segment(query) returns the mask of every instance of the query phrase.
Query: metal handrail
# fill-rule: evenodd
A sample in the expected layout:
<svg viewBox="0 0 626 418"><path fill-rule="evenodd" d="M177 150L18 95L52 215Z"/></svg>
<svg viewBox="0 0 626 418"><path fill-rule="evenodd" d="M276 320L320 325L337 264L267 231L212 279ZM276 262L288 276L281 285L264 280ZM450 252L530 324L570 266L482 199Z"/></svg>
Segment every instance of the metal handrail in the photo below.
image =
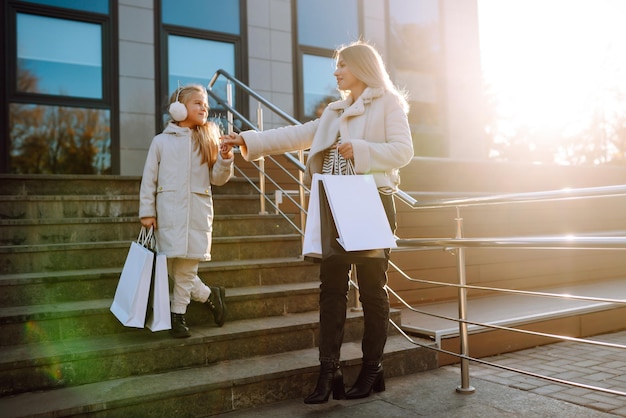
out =
<svg viewBox="0 0 626 418"><path fill-rule="evenodd" d="M470 357L468 353L468 334L467 325L471 324L487 328L499 329L605 346L612 346L606 343L512 328L489 324L468 321L466 317L467 289L478 289L502 292L516 292L545 297L565 297L569 299L590 300L600 300L603 302L626 305L626 300L550 294L543 292L517 291L466 285L464 249L471 248L503 248L612 250L622 251L626 249L626 236L602 235L590 236L586 234L582 236L565 235L556 236L474 238L464 238L462 231L463 220L459 208L476 206L584 199L626 196L626 185L609 186L524 193L441 199L419 202L407 193L400 192L399 199L414 209L440 209L452 207L456 209L457 234L455 238L414 238L397 240L398 246L425 249L456 249L459 284L437 283L444 286L458 287L459 318L444 317L459 323L460 354L436 348L435 350L460 358L461 365L461 384L456 388L459 393L473 393L474 389L469 382L469 360L556 382L603 392L626 396L626 392L616 391L567 381L494 364ZM414 311L418 312L391 289L388 290L397 297L400 302ZM409 279L413 281L435 284L430 280ZM444 316L418 311L424 314L442 318ZM390 263L394 268L407 277L398 267ZM405 332L400 332L417 345Z"/></svg>
<svg viewBox="0 0 626 418"><path fill-rule="evenodd" d="M606 186L583 188L553 190L547 191L504 194L475 197L464 197L445 199L435 199L424 202L420 202L409 194L403 191L398 191L397 196L399 199L414 209L435 209L455 207L463 207L519 203L530 203L546 201L556 201L589 198L602 198L626 195L626 185L613 185L611 186Z"/></svg>
<svg viewBox="0 0 626 418"><path fill-rule="evenodd" d="M220 76L222 76L243 90L247 94L259 102L286 121L292 124L302 124L298 120L286 113L242 82L223 69L218 69L214 74L208 84L208 90L212 91L212 89ZM221 103L219 104L225 105L225 103Z"/></svg>
<svg viewBox="0 0 626 418"><path fill-rule="evenodd" d="M283 111L229 73L222 69L218 69L212 77L207 87L207 93L215 100L227 110L227 117L229 125L229 133L234 127L232 120L233 115L237 115L237 117L253 129L263 131L263 111L261 104L291 124L301 124L300 122ZM232 102L232 87L231 83L238 87L245 93L257 100L259 104L257 111L258 124L256 126L235 109ZM296 158L290 153L283 154L298 170L298 185L299 203L296 204L300 209L300 219L301 225L304 225L306 220L306 211L301 209L305 207L305 196L308 190L304 185L304 150L297 151L298 158ZM265 189L267 177L265 172L264 159L261 159L257 168L259 175L259 187L257 188L251 180L248 181L259 191L261 214L269 214L265 210L265 204L268 200L265 194ZM227 79L227 96L226 101L213 91L213 87L221 75ZM269 201L271 205L276 208L276 212L293 225L293 223L286 214L279 209L277 204ZM284 172L289 172L274 159L273 160ZM304 235L302 229L296 228L303 238ZM285 191L279 186L274 182L280 191Z"/></svg>
<svg viewBox="0 0 626 418"><path fill-rule="evenodd" d="M513 248L536 249L586 249L603 250L626 249L626 237L584 236L563 235L550 237L541 236L529 237L485 238L421 238L399 239L396 241L399 246L410 246L421 247L430 246L448 248Z"/></svg>

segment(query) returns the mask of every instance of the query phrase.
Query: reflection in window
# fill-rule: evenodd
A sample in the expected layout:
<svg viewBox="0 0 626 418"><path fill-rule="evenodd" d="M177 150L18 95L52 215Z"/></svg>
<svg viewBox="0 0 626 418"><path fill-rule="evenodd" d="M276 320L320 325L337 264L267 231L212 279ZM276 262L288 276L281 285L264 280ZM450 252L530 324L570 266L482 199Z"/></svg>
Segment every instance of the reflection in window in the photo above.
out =
<svg viewBox="0 0 626 418"><path fill-rule="evenodd" d="M169 63L168 94L176 90L179 80L182 85L191 84L201 84L206 87L216 70L222 69L233 75L235 74L235 44L209 40L170 35L168 39ZM221 97L226 97L226 83L224 77L220 79L213 89ZM216 108L216 103L209 103L212 109Z"/></svg>
<svg viewBox="0 0 626 418"><path fill-rule="evenodd" d="M439 0L389 0L389 9L391 38L390 43L391 60L396 83L406 88L409 92L411 103L411 112L409 117L412 124L427 126L438 126L441 122L439 111L441 105L438 91L438 80L441 70L440 66L441 42L439 34Z"/></svg>
<svg viewBox="0 0 626 418"><path fill-rule="evenodd" d="M183 2L176 0L162 0L162 16L163 23L205 30L222 32L236 35L240 33L239 20L239 0L187 0Z"/></svg>
<svg viewBox="0 0 626 418"><path fill-rule="evenodd" d="M325 106L330 102L341 98L337 89L336 80L333 74L335 70L335 60L332 58L309 55L303 55L303 74L304 104L305 118L310 119L314 119L320 116Z"/></svg>
<svg viewBox="0 0 626 418"><path fill-rule="evenodd" d="M324 48L333 50L339 46L359 39L359 29L357 0L344 0L340 1L332 0L299 0L297 4L298 34L298 43L302 45Z"/></svg>
<svg viewBox="0 0 626 418"><path fill-rule="evenodd" d="M103 95L102 86L102 42L101 25L95 24L19 13L17 17L17 66L18 80L22 74L29 74L37 83L24 85L18 84L17 88L19 92L24 92L101 99Z"/></svg>
<svg viewBox="0 0 626 418"><path fill-rule="evenodd" d="M11 103L9 119L10 127L10 154L9 169L11 173L22 174L111 174L111 157L110 114L108 110L20 104Z"/></svg>
<svg viewBox="0 0 626 418"><path fill-rule="evenodd" d="M92 12L104 14L108 14L109 8L109 0L37 0L23 0L32 3L52 6Z"/></svg>

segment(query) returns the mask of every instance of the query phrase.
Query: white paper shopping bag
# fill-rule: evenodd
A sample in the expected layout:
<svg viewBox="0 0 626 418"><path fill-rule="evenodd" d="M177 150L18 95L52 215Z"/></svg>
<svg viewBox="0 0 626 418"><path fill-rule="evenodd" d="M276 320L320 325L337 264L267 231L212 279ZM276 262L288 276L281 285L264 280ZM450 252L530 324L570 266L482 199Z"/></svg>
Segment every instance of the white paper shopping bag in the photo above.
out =
<svg viewBox="0 0 626 418"><path fill-rule="evenodd" d="M321 259L322 253L321 237L320 214L319 191L318 183L322 175L317 173L316 172L313 176L310 192L306 219L302 253L304 257L318 258Z"/></svg>
<svg viewBox="0 0 626 418"><path fill-rule="evenodd" d="M147 318L145 324L147 328L154 332L171 329L171 322L168 279L167 260L165 254L157 253L155 258L153 279L148 306Z"/></svg>
<svg viewBox="0 0 626 418"><path fill-rule="evenodd" d="M338 241L346 251L357 251L397 247L396 240L391 229L374 180L373 175L322 175L321 177L326 195L339 236Z"/></svg>
<svg viewBox="0 0 626 418"><path fill-rule="evenodd" d="M144 327L154 261L154 252L145 246L150 244L152 237L152 231L151 229L148 237L143 227L137 242L132 242L118 283L113 301L110 310L124 326L142 328Z"/></svg>

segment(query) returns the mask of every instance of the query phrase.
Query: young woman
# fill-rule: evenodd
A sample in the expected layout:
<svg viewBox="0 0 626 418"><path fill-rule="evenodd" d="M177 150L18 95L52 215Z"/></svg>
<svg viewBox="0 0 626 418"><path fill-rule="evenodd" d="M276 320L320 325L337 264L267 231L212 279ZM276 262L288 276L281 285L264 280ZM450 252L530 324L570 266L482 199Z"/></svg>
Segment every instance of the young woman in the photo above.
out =
<svg viewBox="0 0 626 418"><path fill-rule="evenodd" d="M245 160L256 160L265 155L283 153L303 149L310 149L306 166L305 179L309 184L313 173L331 174L335 154L340 159L351 160L357 174L369 173L374 176L390 224L395 232L395 206L392 195L399 184L399 168L408 164L413 156L413 145L407 117L408 107L405 97L392 84L381 57L374 47L364 42L357 42L336 50L336 70L334 74L343 99L327 105L320 118L301 125L283 127L262 132L248 131L223 137L225 144L239 146ZM356 266L364 317L364 333L362 341L363 358L361 371L354 386L344 395L343 380L340 364L340 353L346 315L350 265L321 262L320 267L320 339L319 346L320 372L315 391L305 398L304 403L326 403L332 390L335 398L357 399L369 396L371 392L384 390L382 359L388 329L389 301L386 289L389 251L386 249L387 259L374 260ZM335 147L339 153L331 152Z"/></svg>
<svg viewBox="0 0 626 418"><path fill-rule="evenodd" d="M225 291L223 287L210 287L204 284L197 274L199 262L210 259L213 213L211 184L224 185L233 174L233 154L231 145L219 143L220 132L216 124L208 121L208 98L205 88L200 85L190 85L177 89L170 98L170 113L173 118L162 133L154 137L148 152L141 183L139 217L143 226L154 228L158 249L167 256L168 272L174 283L173 298L171 304L172 328L170 332L174 338L185 338L191 335L185 319L187 307L191 300L206 303L217 325L223 326L226 309L224 301Z"/></svg>

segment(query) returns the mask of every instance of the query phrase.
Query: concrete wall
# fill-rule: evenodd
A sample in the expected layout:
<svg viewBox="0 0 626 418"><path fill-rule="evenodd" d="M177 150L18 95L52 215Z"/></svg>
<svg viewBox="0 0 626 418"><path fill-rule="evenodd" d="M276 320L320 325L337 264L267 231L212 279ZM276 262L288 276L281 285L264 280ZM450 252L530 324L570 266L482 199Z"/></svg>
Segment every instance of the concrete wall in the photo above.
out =
<svg viewBox="0 0 626 418"><path fill-rule="evenodd" d="M155 133L155 68L154 13L152 0L119 0L119 86L120 108L120 174L125 175L141 175L148 148Z"/></svg>

